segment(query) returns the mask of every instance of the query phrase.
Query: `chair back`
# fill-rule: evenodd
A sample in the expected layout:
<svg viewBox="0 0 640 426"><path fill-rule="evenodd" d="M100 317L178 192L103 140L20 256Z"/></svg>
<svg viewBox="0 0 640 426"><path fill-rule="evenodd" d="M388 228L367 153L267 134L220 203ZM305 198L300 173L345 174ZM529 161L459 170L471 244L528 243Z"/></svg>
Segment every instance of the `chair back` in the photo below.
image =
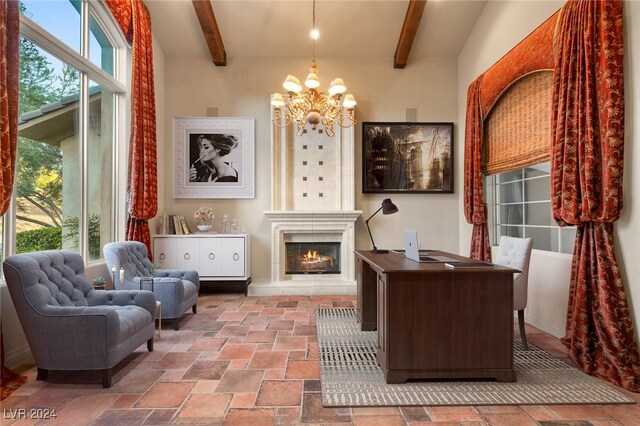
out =
<svg viewBox="0 0 640 426"><path fill-rule="evenodd" d="M19 319L28 341L32 352L36 360L41 359L50 338L49 331L47 324L52 315L58 314L68 307L83 307L88 306L88 298L94 293L94 289L84 274L84 262L81 256L77 253L65 250L54 250L10 255L3 262L4 275L11 298Z"/></svg>
<svg viewBox="0 0 640 426"><path fill-rule="evenodd" d="M530 238L520 238L505 236L501 236L499 242L498 255L494 263L520 270L522 272L514 274L514 310L521 310L525 308L527 304L528 276L533 240Z"/></svg>
<svg viewBox="0 0 640 426"><path fill-rule="evenodd" d="M148 257L148 251L146 245L137 241L125 241L121 242L114 242L106 244L103 249L106 264L109 271L113 271L114 266L116 271L116 277L114 285L118 289L124 289L124 283L121 283L118 275L121 268L124 268L125 274L125 281L131 281L136 277L151 276L154 268Z"/></svg>
<svg viewBox="0 0 640 426"><path fill-rule="evenodd" d="M27 302L30 308L42 314L45 307L50 306L88 306L87 296L94 288L84 274L84 262L81 256L77 253L65 250L44 251L11 255L4 260L4 274L12 299Z"/></svg>

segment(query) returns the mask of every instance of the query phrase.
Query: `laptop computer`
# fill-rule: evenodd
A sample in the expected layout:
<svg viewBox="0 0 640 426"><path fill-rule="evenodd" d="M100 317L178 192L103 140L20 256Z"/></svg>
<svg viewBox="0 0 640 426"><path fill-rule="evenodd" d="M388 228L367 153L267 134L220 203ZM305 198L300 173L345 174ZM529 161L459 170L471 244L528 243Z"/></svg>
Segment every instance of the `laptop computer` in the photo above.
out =
<svg viewBox="0 0 640 426"><path fill-rule="evenodd" d="M417 231L411 230L404 230L405 257L411 260L422 263L456 263L460 261L446 256L436 256L432 255L428 256L420 254Z"/></svg>

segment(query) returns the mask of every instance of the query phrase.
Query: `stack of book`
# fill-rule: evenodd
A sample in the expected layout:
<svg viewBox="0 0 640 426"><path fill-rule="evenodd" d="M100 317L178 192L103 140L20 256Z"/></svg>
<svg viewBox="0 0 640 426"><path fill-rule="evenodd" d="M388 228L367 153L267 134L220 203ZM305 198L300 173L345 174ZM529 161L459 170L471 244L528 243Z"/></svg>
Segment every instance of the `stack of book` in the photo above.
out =
<svg viewBox="0 0 640 426"><path fill-rule="evenodd" d="M165 225L166 234L178 235L182 235L193 234L192 230L190 229L186 220L184 216L176 215L166 215L166 227Z"/></svg>

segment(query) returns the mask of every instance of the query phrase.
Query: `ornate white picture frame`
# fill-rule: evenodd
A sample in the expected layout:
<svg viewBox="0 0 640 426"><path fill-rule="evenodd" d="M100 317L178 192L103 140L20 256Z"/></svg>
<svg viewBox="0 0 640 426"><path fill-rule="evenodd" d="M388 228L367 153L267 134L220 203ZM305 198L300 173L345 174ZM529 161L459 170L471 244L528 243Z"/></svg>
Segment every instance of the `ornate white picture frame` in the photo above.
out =
<svg viewBox="0 0 640 426"><path fill-rule="evenodd" d="M174 198L254 198L255 142L255 119L227 117L223 118L199 117L175 117L173 121L175 152Z"/></svg>

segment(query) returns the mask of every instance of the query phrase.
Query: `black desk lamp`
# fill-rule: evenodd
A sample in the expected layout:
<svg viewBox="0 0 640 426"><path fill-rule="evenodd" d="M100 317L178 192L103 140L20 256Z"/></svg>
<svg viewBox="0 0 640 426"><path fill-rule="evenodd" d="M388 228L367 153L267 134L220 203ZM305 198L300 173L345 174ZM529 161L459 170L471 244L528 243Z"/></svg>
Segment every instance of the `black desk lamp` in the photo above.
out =
<svg viewBox="0 0 640 426"><path fill-rule="evenodd" d="M381 207L375 212L365 221L373 247L372 252L375 253L388 253L390 250L382 249L378 249L375 245L369 226L369 222L381 209L384 216L385 215L392 214L398 212L398 207L394 204L392 202L390 198L387 198L382 201Z"/></svg>

